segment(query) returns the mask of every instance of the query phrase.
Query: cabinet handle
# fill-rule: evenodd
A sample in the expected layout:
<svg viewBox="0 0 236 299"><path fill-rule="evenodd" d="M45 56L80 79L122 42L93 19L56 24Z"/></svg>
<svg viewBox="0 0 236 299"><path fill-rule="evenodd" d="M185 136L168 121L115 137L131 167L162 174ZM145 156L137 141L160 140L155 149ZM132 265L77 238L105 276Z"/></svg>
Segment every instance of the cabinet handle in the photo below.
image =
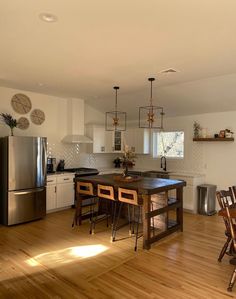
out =
<svg viewBox="0 0 236 299"><path fill-rule="evenodd" d="M57 191L57 186L55 186L55 194Z"/></svg>
<svg viewBox="0 0 236 299"><path fill-rule="evenodd" d="M64 178L64 181L69 180L69 178Z"/></svg>
<svg viewBox="0 0 236 299"><path fill-rule="evenodd" d="M47 180L47 182L53 182L53 180Z"/></svg>

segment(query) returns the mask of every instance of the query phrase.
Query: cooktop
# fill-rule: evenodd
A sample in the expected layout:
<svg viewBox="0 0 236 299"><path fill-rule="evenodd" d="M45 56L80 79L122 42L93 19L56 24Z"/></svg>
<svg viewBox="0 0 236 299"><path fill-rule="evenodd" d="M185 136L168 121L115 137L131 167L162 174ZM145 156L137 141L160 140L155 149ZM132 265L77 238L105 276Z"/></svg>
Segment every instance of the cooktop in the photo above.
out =
<svg viewBox="0 0 236 299"><path fill-rule="evenodd" d="M99 171L98 170L94 168L89 168L82 167L78 168L70 168L64 169L64 172L74 172L76 176L82 176L91 175L95 175L99 174Z"/></svg>

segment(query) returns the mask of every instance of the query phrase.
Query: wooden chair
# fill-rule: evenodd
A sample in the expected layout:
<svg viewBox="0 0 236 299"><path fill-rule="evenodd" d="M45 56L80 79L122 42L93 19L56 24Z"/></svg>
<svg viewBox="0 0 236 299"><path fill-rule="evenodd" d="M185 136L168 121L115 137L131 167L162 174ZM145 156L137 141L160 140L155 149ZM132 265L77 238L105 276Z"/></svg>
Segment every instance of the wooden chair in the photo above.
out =
<svg viewBox="0 0 236 299"><path fill-rule="evenodd" d="M107 228L109 225L108 221L111 216L112 220L112 224L111 222L112 228L112 236L113 234L114 220L114 216L116 212L116 201L115 194L113 186L104 185L98 184L97 187L97 194L98 198L97 207L97 211L95 214L93 208L90 229L90 234L94 234L95 230L95 227L97 223L105 219L106 219L107 223ZM106 208L105 215L99 215L99 211L101 206L104 201L105 203ZM110 201L109 203L110 200L112 203L112 209L109 208ZM93 215L96 214L96 216ZM98 217L101 216L100 218Z"/></svg>
<svg viewBox="0 0 236 299"><path fill-rule="evenodd" d="M95 201L97 197L93 186L92 183L88 182L80 182L80 181L76 183L76 208L74 218L74 222L73 220L72 227L73 227L79 223L80 226L82 222L82 218L86 216L90 217L90 221L91 221L91 217L93 206L95 205ZM89 210L84 213L82 212L83 208L89 208Z"/></svg>
<svg viewBox="0 0 236 299"><path fill-rule="evenodd" d="M233 222L233 220L230 214L230 208L227 206L226 208L228 224L229 224L230 232L233 243L234 248L234 252L236 252L236 230L235 226ZM236 278L236 266L235 268L231 276L231 278L227 289L230 293L231 292L235 282ZM230 263L234 265L236 265L236 256L234 253L235 257L230 260Z"/></svg>
<svg viewBox="0 0 236 299"><path fill-rule="evenodd" d="M234 203L236 203L236 185L235 185L231 187L230 187L232 194L233 192L234 199Z"/></svg>
<svg viewBox="0 0 236 299"><path fill-rule="evenodd" d="M115 241L116 235L117 230L119 229L118 227L121 211L123 204L127 204L128 206L129 229L129 235L135 234L135 245L134 249L136 252L137 248L137 242L141 235L139 235L139 224L141 216L142 208L143 201L141 197L139 197L137 191L135 190L128 189L122 188L118 188L118 200L120 203L118 214L113 232L113 237L112 241ZM137 219L135 222L135 207L138 207L138 212ZM133 207L132 215L132 219L131 220L130 211L130 206ZM136 222L136 232L134 232L135 228L134 226Z"/></svg>
<svg viewBox="0 0 236 299"><path fill-rule="evenodd" d="M216 191L216 197L218 201L220 208L223 209L232 204L233 200L233 194L231 189L227 190ZM225 225L226 231L225 229L225 234L227 238L227 239L224 245L223 246L218 258L218 261L221 262L227 250L229 245L232 240L231 236L230 229L227 217L223 217L223 220Z"/></svg>

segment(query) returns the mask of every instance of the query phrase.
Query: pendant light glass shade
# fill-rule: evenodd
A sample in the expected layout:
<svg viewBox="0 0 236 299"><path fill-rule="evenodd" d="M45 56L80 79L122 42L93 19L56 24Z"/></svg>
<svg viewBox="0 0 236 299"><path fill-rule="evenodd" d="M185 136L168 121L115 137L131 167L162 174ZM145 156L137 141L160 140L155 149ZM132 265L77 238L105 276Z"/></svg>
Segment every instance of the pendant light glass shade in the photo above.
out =
<svg viewBox="0 0 236 299"><path fill-rule="evenodd" d="M122 112L117 110L117 92L119 89L118 85L112 88L115 90L115 109L114 111L106 112L105 127L106 131L125 131L126 129L126 112Z"/></svg>
<svg viewBox="0 0 236 299"><path fill-rule="evenodd" d="M148 106L139 107L139 127L142 128L159 129L163 129L163 118L164 114L163 107L157 106L153 106L152 91L152 82L156 79L154 78L148 78L148 79L151 83L150 103L150 105Z"/></svg>

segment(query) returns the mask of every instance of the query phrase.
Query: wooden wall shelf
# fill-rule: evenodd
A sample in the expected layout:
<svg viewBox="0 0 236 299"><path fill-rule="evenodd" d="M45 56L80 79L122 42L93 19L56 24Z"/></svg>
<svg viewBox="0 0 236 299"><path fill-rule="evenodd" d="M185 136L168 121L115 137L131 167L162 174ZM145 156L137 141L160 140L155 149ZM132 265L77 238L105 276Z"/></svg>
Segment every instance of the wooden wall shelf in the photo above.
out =
<svg viewBox="0 0 236 299"><path fill-rule="evenodd" d="M234 138L193 138L193 141L201 142L202 141L211 141L209 142L214 141L222 141L220 142L225 141L232 141L230 142L234 141Z"/></svg>

